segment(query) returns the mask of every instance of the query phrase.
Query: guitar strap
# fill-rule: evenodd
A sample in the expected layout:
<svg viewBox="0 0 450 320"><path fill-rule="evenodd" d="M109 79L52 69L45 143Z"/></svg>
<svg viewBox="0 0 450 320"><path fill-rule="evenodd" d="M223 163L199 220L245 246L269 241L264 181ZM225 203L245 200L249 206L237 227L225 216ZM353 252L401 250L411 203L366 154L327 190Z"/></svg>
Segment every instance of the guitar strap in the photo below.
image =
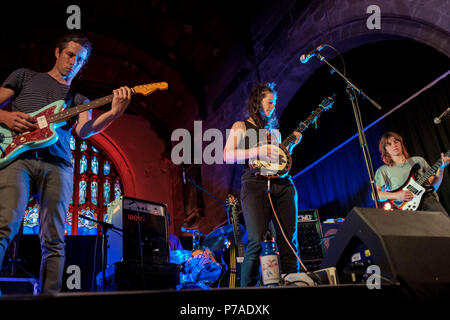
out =
<svg viewBox="0 0 450 320"><path fill-rule="evenodd" d="M415 162L412 158L408 158L407 161L411 167L412 168L416 163L419 164L420 168L417 172L417 174L421 175L422 174L423 174L425 170L424 169L420 164L421 163Z"/></svg>
<svg viewBox="0 0 450 320"><path fill-rule="evenodd" d="M75 97L76 93L76 87L75 85L71 85L64 99L66 105L66 109L70 108L74 106ZM78 119L78 115L69 119L65 125L61 127L64 130L71 130L71 129L74 125Z"/></svg>
<svg viewBox="0 0 450 320"><path fill-rule="evenodd" d="M407 160L408 164L412 167L411 168L415 165L415 162L411 159L413 158L408 158Z"/></svg>
<svg viewBox="0 0 450 320"><path fill-rule="evenodd" d="M74 97L75 95L75 91L76 91L74 86L72 85L69 89L64 99L66 103L67 108L69 108L73 106Z"/></svg>

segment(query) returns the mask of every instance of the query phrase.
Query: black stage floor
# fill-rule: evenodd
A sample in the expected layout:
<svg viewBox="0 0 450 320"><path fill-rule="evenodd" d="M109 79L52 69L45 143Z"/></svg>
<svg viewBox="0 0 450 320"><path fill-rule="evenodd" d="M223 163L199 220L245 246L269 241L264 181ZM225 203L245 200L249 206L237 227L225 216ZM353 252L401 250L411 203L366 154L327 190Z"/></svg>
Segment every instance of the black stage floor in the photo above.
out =
<svg viewBox="0 0 450 320"><path fill-rule="evenodd" d="M401 315L413 314L418 307L429 307L430 303L441 305L448 304L449 297L440 297L440 301L432 300L419 300L405 288L399 285L389 285L376 289L369 290L366 285L322 285L311 287L306 287L238 288L211 289L207 290L197 289L104 292L94 292L62 293L54 295L26 295L22 296L14 295L5 295L0 298L0 307L22 305L48 309L50 307L66 308L73 311L74 306L84 309L79 318L84 318L83 314L94 312L99 315L126 315L130 312L144 312L146 318L155 315L164 320L175 319L300 319L306 316L310 317L311 313L320 319L324 316L346 315L357 319L377 315L381 317L399 311Z"/></svg>

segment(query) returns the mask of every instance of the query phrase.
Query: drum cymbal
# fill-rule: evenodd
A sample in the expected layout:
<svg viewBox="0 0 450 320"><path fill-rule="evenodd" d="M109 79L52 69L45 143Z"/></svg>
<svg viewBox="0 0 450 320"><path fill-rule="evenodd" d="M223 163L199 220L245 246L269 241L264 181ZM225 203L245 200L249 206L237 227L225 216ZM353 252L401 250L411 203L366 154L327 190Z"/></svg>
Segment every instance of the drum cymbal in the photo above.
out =
<svg viewBox="0 0 450 320"><path fill-rule="evenodd" d="M226 225L213 231L207 235L202 244L208 248L213 251L217 251L224 250L228 248L230 243L235 244L234 234L232 225ZM240 225L241 233L242 237L244 235L245 229L243 225ZM228 246L227 244L228 241Z"/></svg>
<svg viewBox="0 0 450 320"><path fill-rule="evenodd" d="M173 250L169 252L170 256L170 262L176 264L181 264L188 260L191 256L191 251L187 250Z"/></svg>

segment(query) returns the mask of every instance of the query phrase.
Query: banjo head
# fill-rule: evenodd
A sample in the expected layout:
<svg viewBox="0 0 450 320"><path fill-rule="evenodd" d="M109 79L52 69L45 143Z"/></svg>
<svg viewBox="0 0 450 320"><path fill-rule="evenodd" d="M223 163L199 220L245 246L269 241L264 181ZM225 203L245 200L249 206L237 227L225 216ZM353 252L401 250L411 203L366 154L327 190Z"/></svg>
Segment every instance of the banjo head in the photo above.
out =
<svg viewBox="0 0 450 320"><path fill-rule="evenodd" d="M280 144L270 144L266 142L262 142L257 145L260 146L265 146L269 149L271 153L278 155L277 160L273 162L270 162L258 159L253 159L249 161L251 167L254 168L259 169L261 175L266 177L275 178L281 177L287 174L291 167L292 163L292 159L286 147Z"/></svg>

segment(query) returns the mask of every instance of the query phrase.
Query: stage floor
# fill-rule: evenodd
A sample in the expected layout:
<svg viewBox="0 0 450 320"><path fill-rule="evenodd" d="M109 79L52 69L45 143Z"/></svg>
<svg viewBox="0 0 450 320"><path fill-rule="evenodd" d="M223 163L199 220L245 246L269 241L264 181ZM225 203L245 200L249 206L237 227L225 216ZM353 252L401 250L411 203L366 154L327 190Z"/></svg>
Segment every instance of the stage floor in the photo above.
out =
<svg viewBox="0 0 450 320"><path fill-rule="evenodd" d="M393 285L383 286L379 289L370 289L365 285L320 285L311 287L299 287L295 286L263 288L228 288L203 290L199 289L104 292L91 292L63 293L52 295L3 295L0 299L0 306L8 305L12 306L16 304L51 307L55 306L71 309L76 305L85 310L94 310L96 314L120 315L120 313L135 310L151 315L160 314L164 320L177 319L292 319L309 314L313 312L317 315L331 315L344 314L349 315L362 307L367 311L366 315L380 312L389 306L397 308L403 305L418 306L418 300L400 285ZM407 311L412 311L411 306ZM364 316L358 311L359 315Z"/></svg>

